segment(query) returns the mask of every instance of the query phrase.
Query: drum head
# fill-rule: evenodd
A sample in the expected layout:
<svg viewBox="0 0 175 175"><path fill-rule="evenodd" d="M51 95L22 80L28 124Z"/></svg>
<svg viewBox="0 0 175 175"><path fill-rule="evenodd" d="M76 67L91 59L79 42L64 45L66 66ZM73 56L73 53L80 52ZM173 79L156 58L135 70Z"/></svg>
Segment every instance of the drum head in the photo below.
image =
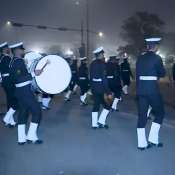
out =
<svg viewBox="0 0 175 175"><path fill-rule="evenodd" d="M35 79L38 86L41 90L42 91L49 94L57 94L64 91L68 86L71 80L72 75L71 74L71 70L68 64L62 57L54 55L49 55L45 57L44 57L38 61L37 66L36 64L35 70L38 70L43 68L43 67L46 63L48 61L50 62L43 70L42 74L40 76L36 76Z"/></svg>
<svg viewBox="0 0 175 175"><path fill-rule="evenodd" d="M25 54L24 58L26 61L27 67L30 68L33 62L38 59L42 58L42 55L38 53L34 52L29 52Z"/></svg>

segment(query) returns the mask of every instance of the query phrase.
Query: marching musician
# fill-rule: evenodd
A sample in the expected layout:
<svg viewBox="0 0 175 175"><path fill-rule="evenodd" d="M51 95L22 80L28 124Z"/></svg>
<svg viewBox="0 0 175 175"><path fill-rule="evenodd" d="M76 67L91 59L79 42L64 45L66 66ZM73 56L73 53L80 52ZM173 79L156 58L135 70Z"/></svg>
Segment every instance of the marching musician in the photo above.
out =
<svg viewBox="0 0 175 175"><path fill-rule="evenodd" d="M81 92L80 97L80 104L82 105L86 105L86 102L85 102L87 95L87 93L89 89L89 76L88 78L89 74L87 64L87 59L85 56L84 58L80 58L81 63L79 68L78 71L78 75L79 83L78 83L80 87Z"/></svg>
<svg viewBox="0 0 175 175"><path fill-rule="evenodd" d="M14 96L14 92L15 88L10 79L10 77L9 66L12 59L10 55L10 50L7 42L0 44L0 54L1 52L0 61L0 71L2 79L2 86L5 92L6 96L7 106L7 110L8 110L4 118L3 117L3 122L5 125L6 126L13 127L17 124L16 123L14 120L14 115L16 111L17 107L17 100Z"/></svg>
<svg viewBox="0 0 175 175"><path fill-rule="evenodd" d="M128 56L125 52L123 59L123 62L121 64L121 74L123 86L123 90L122 88L124 94L127 95L128 93L128 87L129 87L131 82L131 78L133 78L133 75L131 70L130 65L128 61Z"/></svg>
<svg viewBox="0 0 175 175"><path fill-rule="evenodd" d="M121 98L122 87L121 84L121 80L120 75L121 77L121 72L119 62L119 58L116 57L118 56L112 56L108 59L110 60L106 63L107 75L108 82L110 89L114 94L114 100L112 106L112 110L116 111L120 111L118 109L118 103Z"/></svg>
<svg viewBox="0 0 175 175"><path fill-rule="evenodd" d="M163 102L158 85L158 81L160 78L165 76L165 70L160 56L156 54L161 38L147 38L146 41L147 48L147 52L144 54L138 57L136 65L136 89L138 100L138 120L137 129L138 145L138 149L143 150L150 147L154 146L158 147L162 147L163 145L159 140L159 131L161 126L163 122L164 114L164 106ZM148 143L147 141L145 132L145 128L147 121L147 114L149 107L150 105L151 107L154 112L155 119L152 123L151 129L149 134Z"/></svg>
<svg viewBox="0 0 175 175"><path fill-rule="evenodd" d="M111 106L112 105L106 102L104 97L105 95L111 99L112 99L111 91L110 90L108 86L108 82L106 76L106 68L104 56L104 52L103 47L100 47L93 52L95 56L96 59L91 63L90 68L90 81L93 97L94 101L92 113L92 128L96 129L97 128L104 128L108 129L108 125L106 124L106 120L110 110ZM99 117L100 104L101 105L103 105L103 109Z"/></svg>
<svg viewBox="0 0 175 175"><path fill-rule="evenodd" d="M14 57L10 64L10 74L12 81L15 85L16 89L15 90L15 95L18 101L19 108L18 123L18 144L23 146L26 142L31 143L37 144L41 144L44 142L38 138L37 134L37 130L40 123L42 114L41 115L41 110L40 106L35 97L34 93L31 89L31 85L32 75L29 73L25 64L24 57L24 53L25 47L24 49L23 44L22 42L10 46L11 49ZM32 120L30 124L28 132L26 134L26 126L29 114L30 112L32 115ZM35 72L36 75L40 75L41 73L39 70Z"/></svg>
<svg viewBox="0 0 175 175"><path fill-rule="evenodd" d="M77 59L74 55L71 59L72 59L71 61L70 68L71 66L72 77L69 87L69 89L65 96L65 101L70 101L70 97L73 92L75 93L77 88L78 88L78 72Z"/></svg>

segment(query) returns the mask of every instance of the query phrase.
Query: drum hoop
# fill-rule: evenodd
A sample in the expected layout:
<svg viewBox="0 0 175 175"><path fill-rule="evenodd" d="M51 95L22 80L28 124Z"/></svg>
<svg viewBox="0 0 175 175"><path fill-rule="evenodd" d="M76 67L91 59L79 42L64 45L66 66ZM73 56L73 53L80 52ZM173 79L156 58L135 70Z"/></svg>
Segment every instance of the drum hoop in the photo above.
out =
<svg viewBox="0 0 175 175"><path fill-rule="evenodd" d="M42 93L49 94L43 90L38 86L35 76L34 77L33 79L37 86L38 90ZM38 64L40 60L44 58L43 56L42 58L38 59L36 64L34 66L34 71L35 71Z"/></svg>

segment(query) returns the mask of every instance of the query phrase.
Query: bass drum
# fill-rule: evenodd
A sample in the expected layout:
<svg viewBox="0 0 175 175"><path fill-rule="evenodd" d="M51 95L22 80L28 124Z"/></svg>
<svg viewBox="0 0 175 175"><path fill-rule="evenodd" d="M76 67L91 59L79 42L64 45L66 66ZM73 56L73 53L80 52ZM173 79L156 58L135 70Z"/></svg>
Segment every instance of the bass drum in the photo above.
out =
<svg viewBox="0 0 175 175"><path fill-rule="evenodd" d="M30 69L32 73L33 72L36 70L43 70L41 74L39 76L35 76L34 79L33 85L35 89L39 89L42 93L53 94L58 94L62 92L67 88L70 83L71 79L72 76L70 67L66 60L59 56L55 55L49 55L34 61Z"/></svg>

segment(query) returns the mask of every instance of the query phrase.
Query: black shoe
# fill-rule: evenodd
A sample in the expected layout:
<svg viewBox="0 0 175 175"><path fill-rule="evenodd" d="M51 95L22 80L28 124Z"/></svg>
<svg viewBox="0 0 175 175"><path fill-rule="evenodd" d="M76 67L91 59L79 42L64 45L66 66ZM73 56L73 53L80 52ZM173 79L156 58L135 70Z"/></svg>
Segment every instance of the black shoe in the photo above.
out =
<svg viewBox="0 0 175 175"><path fill-rule="evenodd" d="M8 127L9 124L8 124L2 120L1 120L4 126L7 127Z"/></svg>
<svg viewBox="0 0 175 175"><path fill-rule="evenodd" d="M50 110L50 107L47 107L43 105L42 106L41 108L44 110Z"/></svg>
<svg viewBox="0 0 175 175"><path fill-rule="evenodd" d="M144 148L138 147L137 148L138 150L143 151L147 149L147 147L142 147Z"/></svg>
<svg viewBox="0 0 175 175"><path fill-rule="evenodd" d="M8 124L8 127L12 129L16 127L18 125L16 124L14 125Z"/></svg>
<svg viewBox="0 0 175 175"><path fill-rule="evenodd" d="M119 112L119 111L118 107L117 109L113 109L112 107L111 112Z"/></svg>
<svg viewBox="0 0 175 175"><path fill-rule="evenodd" d="M98 122L99 128L102 128L109 129L109 126L105 124L106 125L99 123Z"/></svg>
<svg viewBox="0 0 175 175"><path fill-rule="evenodd" d="M64 102L67 102L72 101L68 98L63 99L66 101Z"/></svg>
<svg viewBox="0 0 175 175"><path fill-rule="evenodd" d="M42 140L30 141L32 140L27 140L27 143L30 144L43 144L43 141Z"/></svg>
<svg viewBox="0 0 175 175"><path fill-rule="evenodd" d="M149 145L150 147L154 147L161 148L163 147L163 143L161 143L155 144L150 142Z"/></svg>
<svg viewBox="0 0 175 175"><path fill-rule="evenodd" d="M80 106L86 106L88 105L84 102L80 102Z"/></svg>
<svg viewBox="0 0 175 175"><path fill-rule="evenodd" d="M26 142L18 142L19 147L20 146L23 146Z"/></svg>
<svg viewBox="0 0 175 175"><path fill-rule="evenodd" d="M138 147L137 146L138 150L143 151L148 149L151 148L150 144L148 144L147 147Z"/></svg>
<svg viewBox="0 0 175 175"><path fill-rule="evenodd" d="M95 130L99 128L99 126L95 126L97 127L93 127L91 128Z"/></svg>

